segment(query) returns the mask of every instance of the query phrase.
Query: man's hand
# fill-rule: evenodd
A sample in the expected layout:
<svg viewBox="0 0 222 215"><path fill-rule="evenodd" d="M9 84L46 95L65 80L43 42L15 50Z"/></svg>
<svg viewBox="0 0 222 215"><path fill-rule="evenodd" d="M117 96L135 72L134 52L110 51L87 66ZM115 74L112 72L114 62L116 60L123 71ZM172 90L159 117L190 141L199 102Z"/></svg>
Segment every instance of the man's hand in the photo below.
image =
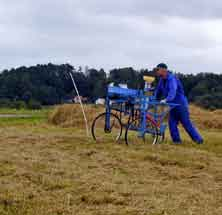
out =
<svg viewBox="0 0 222 215"><path fill-rule="evenodd" d="M166 104L166 99L164 99L159 102L162 104Z"/></svg>

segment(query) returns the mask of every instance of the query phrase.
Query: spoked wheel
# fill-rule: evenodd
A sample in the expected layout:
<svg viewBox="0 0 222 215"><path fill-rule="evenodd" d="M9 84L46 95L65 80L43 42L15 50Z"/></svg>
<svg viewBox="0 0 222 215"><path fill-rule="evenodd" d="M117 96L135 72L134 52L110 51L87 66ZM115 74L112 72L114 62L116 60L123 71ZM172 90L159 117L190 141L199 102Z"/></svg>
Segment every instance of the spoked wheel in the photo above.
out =
<svg viewBox="0 0 222 215"><path fill-rule="evenodd" d="M158 130L156 126L152 121L148 120L147 121L146 128L147 132L143 135L140 134L139 130L141 127L141 119L135 119L135 120L131 122L128 126L126 130L125 136L125 140L127 145L136 144L146 143L147 144L156 144L158 140Z"/></svg>
<svg viewBox="0 0 222 215"><path fill-rule="evenodd" d="M122 125L120 120L115 114L111 113L110 114L110 126L107 130L106 127L105 123L106 121L106 113L103 113L98 116L97 116L93 122L91 130L92 134L94 140L98 142L102 142L106 140L116 141L117 142L120 138L122 134Z"/></svg>

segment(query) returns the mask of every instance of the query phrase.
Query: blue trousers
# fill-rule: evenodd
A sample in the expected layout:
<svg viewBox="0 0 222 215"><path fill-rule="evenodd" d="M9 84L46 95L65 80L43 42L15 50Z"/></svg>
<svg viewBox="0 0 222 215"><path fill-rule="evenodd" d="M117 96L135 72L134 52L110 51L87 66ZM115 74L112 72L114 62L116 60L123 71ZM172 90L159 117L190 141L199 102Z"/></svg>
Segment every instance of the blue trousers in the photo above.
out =
<svg viewBox="0 0 222 215"><path fill-rule="evenodd" d="M189 109L188 106L181 106L183 105L171 109L169 119L169 124L170 132L172 139L174 143L181 143L180 132L179 134L178 125L180 122L184 128L194 142L201 143L203 142L203 140L201 136L198 132L197 130L192 123L190 119Z"/></svg>

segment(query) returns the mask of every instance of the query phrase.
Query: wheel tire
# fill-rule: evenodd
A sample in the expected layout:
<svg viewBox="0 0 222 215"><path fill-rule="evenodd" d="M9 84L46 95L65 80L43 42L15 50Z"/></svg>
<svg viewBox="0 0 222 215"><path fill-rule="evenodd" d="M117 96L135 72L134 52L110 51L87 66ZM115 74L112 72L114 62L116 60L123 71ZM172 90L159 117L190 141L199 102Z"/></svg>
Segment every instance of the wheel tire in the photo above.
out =
<svg viewBox="0 0 222 215"><path fill-rule="evenodd" d="M163 133L160 137L160 143L163 143L165 140L165 133Z"/></svg>
<svg viewBox="0 0 222 215"><path fill-rule="evenodd" d="M137 143L147 143L156 144L158 141L158 129L156 125L150 120L147 120L147 127L151 128L153 133L146 133L145 132L144 137L139 137L139 133L138 130L140 126L140 119L136 119L130 123L127 127L125 134L125 141L127 145L129 145Z"/></svg>
<svg viewBox="0 0 222 215"><path fill-rule="evenodd" d="M112 113L110 113L110 120L112 123L111 130L107 132L105 130L105 122L106 112L97 116L94 120L92 124L91 131L93 139L98 142L101 142L109 137L112 137L112 141L113 139L116 143L119 140L122 134L122 124L118 116ZM115 128L115 132L114 130Z"/></svg>

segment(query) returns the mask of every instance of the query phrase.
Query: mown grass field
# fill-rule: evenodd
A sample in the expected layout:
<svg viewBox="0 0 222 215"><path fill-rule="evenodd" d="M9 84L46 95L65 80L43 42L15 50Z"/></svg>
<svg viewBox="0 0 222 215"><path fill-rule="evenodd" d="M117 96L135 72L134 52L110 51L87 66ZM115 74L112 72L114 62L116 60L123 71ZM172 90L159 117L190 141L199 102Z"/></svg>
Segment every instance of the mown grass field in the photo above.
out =
<svg viewBox="0 0 222 215"><path fill-rule="evenodd" d="M123 144L116 144L108 140L99 144L86 137L84 130L67 126L60 127L48 123L47 117L49 110L45 110L38 112L27 112L32 116L28 118L0 118L0 215L67 215L71 214L76 215L182 215L222 215L222 129L207 129L201 130L205 140L205 144L200 146L190 142L187 136L183 133L184 145L174 145L168 140L166 144L154 146L148 145L141 145L128 147Z"/></svg>

